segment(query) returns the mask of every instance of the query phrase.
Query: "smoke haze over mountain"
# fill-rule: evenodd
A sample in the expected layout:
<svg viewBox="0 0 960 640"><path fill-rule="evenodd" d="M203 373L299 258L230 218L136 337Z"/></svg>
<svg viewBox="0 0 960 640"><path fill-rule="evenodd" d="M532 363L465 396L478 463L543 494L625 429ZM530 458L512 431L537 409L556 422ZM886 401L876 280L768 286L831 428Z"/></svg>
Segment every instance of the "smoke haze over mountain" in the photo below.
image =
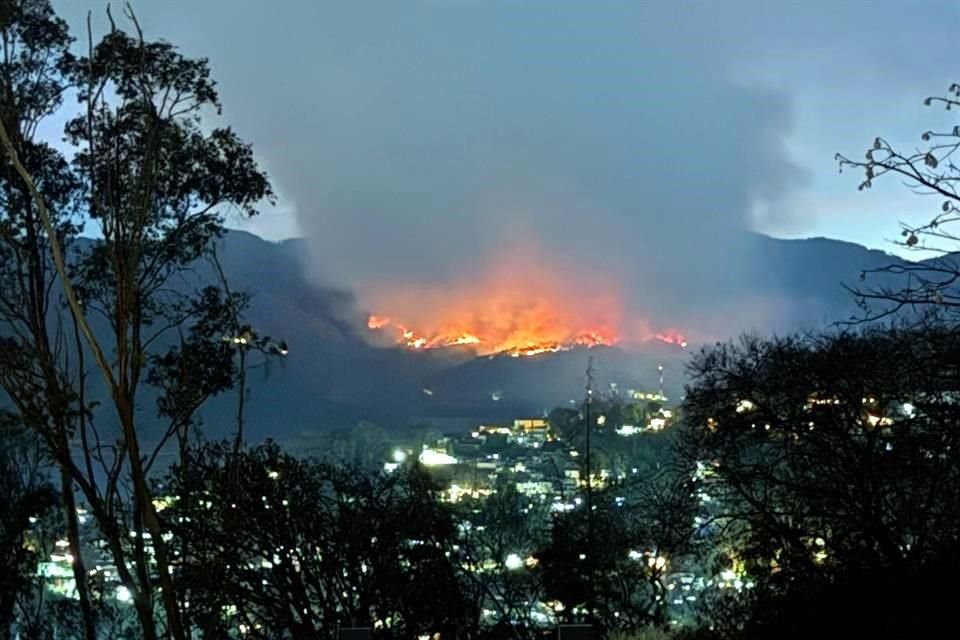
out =
<svg viewBox="0 0 960 640"><path fill-rule="evenodd" d="M783 144L793 119L785 96L733 82L725 68L731 54L708 39L710 28L702 15L678 24L652 2L640 8L608 8L594 12L512 7L489 11L470 3L452 9L433 6L401 11L364 32L345 57L352 81L315 107L320 130L313 133L317 162L283 168L298 206L298 221L313 250L317 274L358 288L360 301L377 309L386 302L378 293L399 286L449 287L451 298L462 296L465 282L513 260L502 248L523 252L524 242L563 280L587 271L602 273L610 290L621 291L623 312L660 324L675 323L674 316L717 305L754 265L744 238L755 210L780 216L790 189L802 183L804 173L791 160ZM770 309L756 300L746 321L767 325ZM525 278L521 260L517 259L516 278Z"/></svg>
<svg viewBox="0 0 960 640"><path fill-rule="evenodd" d="M897 3L791 5L772 12L767 3L616 3L410 2L282 3L266 25L258 2L134 3L149 36L170 37L190 55L209 56L227 108L225 118L251 140L281 194L281 205L248 228L269 236L303 235L308 243L307 271L312 280L355 290L360 308L386 314L384 292L404 288L461 291L480 275L511 268L511 251L534 250L559 281L600 272L599 295L620 294L622 311L654 327L673 325L706 337L791 324L791 315L745 230L802 233L850 219L850 207L914 216L884 191L853 201L849 180L838 181L831 159L835 150L857 150L907 105L906 98L884 99L890 78L919 93L909 101L922 118L921 97L954 79L946 67L919 63L899 33L930 32L924 50L929 60L949 58L949 19L930 25L923 15ZM61 2L66 18L80 25L87 9L102 12L102 2ZM940 15L956 15L956 8L943 4Z"/></svg>

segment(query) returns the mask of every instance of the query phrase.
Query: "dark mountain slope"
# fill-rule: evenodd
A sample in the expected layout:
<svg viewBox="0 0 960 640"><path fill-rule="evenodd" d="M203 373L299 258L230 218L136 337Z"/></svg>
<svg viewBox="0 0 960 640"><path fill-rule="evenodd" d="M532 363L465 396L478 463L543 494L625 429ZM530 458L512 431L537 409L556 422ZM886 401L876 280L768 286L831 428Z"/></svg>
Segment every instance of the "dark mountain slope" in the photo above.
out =
<svg viewBox="0 0 960 640"><path fill-rule="evenodd" d="M581 351L542 355L534 358L481 358L464 361L463 352L413 353L369 346L364 340L364 318L349 293L317 287L303 278L300 260L306 245L298 240L272 244L246 233L230 232L224 242L221 260L233 286L253 293L250 320L263 331L288 341L291 355L264 376L258 372L251 376L250 430L252 436L278 435L347 425L363 419L399 427L418 417L463 416L490 419L539 410L582 396L587 356ZM730 290L774 301L778 310L770 326L744 328L767 332L819 327L848 318L855 305L842 283L857 283L860 271L889 264L895 257L854 244L820 238L804 240L780 240L754 233L750 238L758 266L749 278ZM684 351L652 342L638 351L615 349L594 350L599 386L614 382L623 387L657 388L657 364L666 364L665 383L669 395L681 393ZM227 402L219 402L207 412L211 431L227 411ZM708 302L701 310L693 300L685 316L694 319L709 312Z"/></svg>
<svg viewBox="0 0 960 640"><path fill-rule="evenodd" d="M462 349L420 353L373 346L366 341L365 317L349 292L316 285L303 276L302 260L305 244L298 239L274 244L247 233L232 231L222 241L218 253L232 289L248 291L252 297L248 319L260 332L288 342L289 356L250 372L246 427L249 439L280 438L352 425L364 419L395 429L425 418L495 420L540 411L582 397L588 352L579 350L527 358L493 357L474 358ZM779 240L754 233L750 238L757 265L744 282L725 283L723 295L763 301L776 309L763 326L751 326L746 318L729 317L730 334L705 336L707 340L724 339L744 329L767 332L819 327L847 318L854 309L852 298L840 283L857 283L860 270L885 266L896 258L852 244L827 239ZM682 392L684 359L690 354L675 347L655 342L629 349L594 349L597 388L605 388L612 382L623 388L658 388L658 365L663 363L665 391L674 398ZM205 434L222 438L235 427L236 393L216 398L202 413ZM710 298L691 297L680 328L695 330L699 320L712 314ZM153 414L153 399L143 393L139 407L145 416ZM200 279L212 277L211 267L198 263L196 270Z"/></svg>

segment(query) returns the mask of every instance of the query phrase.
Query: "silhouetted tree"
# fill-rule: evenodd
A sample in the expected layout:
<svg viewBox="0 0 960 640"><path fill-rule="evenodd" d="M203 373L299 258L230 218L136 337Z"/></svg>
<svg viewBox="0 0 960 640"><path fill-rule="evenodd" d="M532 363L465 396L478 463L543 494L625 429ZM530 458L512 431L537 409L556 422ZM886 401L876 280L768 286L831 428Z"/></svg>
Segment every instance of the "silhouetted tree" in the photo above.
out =
<svg viewBox="0 0 960 640"><path fill-rule="evenodd" d="M162 514L174 533L181 598L191 603L185 615L188 626L208 638L225 637L240 630L250 638L334 638L338 625L376 626L381 637L406 638L436 631L449 638L468 625L467 607L449 552L454 544L455 526L449 510L436 499L437 488L418 466L405 467L387 475L369 475L351 468L301 460L288 455L270 443L244 451L231 463L231 447L226 444L209 444L191 451L185 463L173 468L166 487L175 500Z"/></svg>
<svg viewBox="0 0 960 640"><path fill-rule="evenodd" d="M547 421L553 434L562 439L568 439L572 437L576 437L577 433L582 429L582 419L578 410L564 407L556 407L548 414Z"/></svg>
<svg viewBox="0 0 960 640"><path fill-rule="evenodd" d="M36 597L40 585L36 578L36 564L38 560L38 546L31 538L31 523L42 517L56 505L56 493L43 472L43 458L41 448L33 435L15 417L3 411L0 415L0 535L0 639L5 640L14 637L18 607L24 607Z"/></svg>
<svg viewBox="0 0 960 640"><path fill-rule="evenodd" d="M77 59L65 52L70 41L64 24L54 18L46 1L3 2L6 30L0 135L7 158L2 226L3 297L0 318L11 335L0 352L0 380L24 421L38 431L61 470L70 538L74 542L72 488L78 485L110 550L122 584L130 591L146 640L158 637L155 598L163 604L162 632L177 640L185 639L166 543L147 477L161 447L175 436L183 449L196 411L207 399L243 380L234 358L236 347L271 350L270 343L248 328L238 332L238 313L246 299L228 290L220 278L200 279L194 263L208 254L222 231L227 209L251 216L260 200L271 197L270 187L248 148L230 129L200 127L200 112L220 105L206 61L183 58L170 43L145 41L132 13L127 11L134 35L115 27L94 46L91 34L88 55ZM68 86L76 91L86 112L66 124L66 138L76 149L71 168L55 150L31 140L38 121L54 111ZM110 435L93 423L86 372L91 361L119 428ZM137 410L146 387L158 390L157 414L161 423L156 448L144 448L142 431L151 413ZM70 242L80 230L73 221L79 208L98 229L100 238L84 245Z"/></svg>
<svg viewBox="0 0 960 640"><path fill-rule="evenodd" d="M536 611L531 604L543 600L541 573L532 554L546 543L549 533L549 504L518 492L514 483L505 480L498 483L492 495L476 499L466 499L458 505L457 511L460 533L457 543L459 548L455 556L459 559L464 587L474 608L476 629L493 627L494 637L527 637L543 624L542 616L550 612Z"/></svg>
<svg viewBox="0 0 960 640"><path fill-rule="evenodd" d="M862 170L864 177L858 188L862 190L872 188L874 181L889 175L900 180L915 193L933 196L941 201L938 212L925 224L914 226L902 224L900 246L912 250L931 252L937 255L932 259L914 263L899 263L861 272L859 285L851 289L866 313L866 319L875 319L896 313L904 309L960 309L960 290L956 287L960 278L960 265L956 253L960 247L960 236L953 230L960 219L960 192L957 188L960 171L953 155L960 146L960 124L949 130L924 132L921 136L924 146L904 151L897 149L883 137L877 137L862 160L854 160L842 154L835 155L841 172L846 168ZM960 84L953 83L944 95L925 98L924 105L943 107L948 111L960 107Z"/></svg>
<svg viewBox="0 0 960 640"><path fill-rule="evenodd" d="M594 583L596 607L595 623L607 630L636 630L646 626L666 624L667 594L664 579L675 564L682 564L695 550L692 525L696 510L690 476L680 468L650 471L627 482L615 483L596 494L594 502L593 544L587 545L587 513L583 508L556 517L548 546L537 554L543 568L546 591L550 599L562 603L560 618L569 621L585 620L591 579Z"/></svg>
<svg viewBox="0 0 960 640"><path fill-rule="evenodd" d="M62 502L71 554L77 559L74 568L78 596L83 615L86 640L96 640L95 623L87 587L87 575L80 550L74 487L69 468L71 436L77 433L83 410L70 375L82 376L81 367L67 367L69 323L50 322L57 309L57 276L49 258L49 232L69 251L69 240L80 230L76 223L79 183L61 153L34 137L39 123L59 108L69 84L62 70L72 59L68 51L71 40L65 23L54 15L47 0L2 0L0 8L0 125L9 135L4 146L17 152L21 167L34 177L35 187L52 209L47 225L40 217L30 189L9 162L0 173L0 325L5 338L0 348L0 384L24 424L34 428L53 457L59 460Z"/></svg>
<svg viewBox="0 0 960 640"><path fill-rule="evenodd" d="M786 608L809 606L811 593L828 593L850 604L845 615L860 622L878 615L853 587L873 581L911 591L933 571L960 568L960 412L960 336L948 328L934 325L904 329L872 329L862 332L768 339L750 338L701 351L691 363L691 380L684 406L688 425L682 448L691 461L699 462L701 490L711 495L715 542L729 549L757 587L747 596L748 612L737 621L772 637L789 630L780 624ZM884 617L887 636L912 637L913 613L888 611Z"/></svg>

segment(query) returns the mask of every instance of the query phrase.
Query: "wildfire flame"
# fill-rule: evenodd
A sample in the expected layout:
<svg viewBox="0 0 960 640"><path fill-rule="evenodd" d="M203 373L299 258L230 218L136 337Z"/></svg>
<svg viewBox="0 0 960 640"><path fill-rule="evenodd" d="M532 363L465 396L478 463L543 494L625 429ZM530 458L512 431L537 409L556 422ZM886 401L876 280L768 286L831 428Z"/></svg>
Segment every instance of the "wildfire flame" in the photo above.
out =
<svg viewBox="0 0 960 640"><path fill-rule="evenodd" d="M367 327L409 350L421 350L470 345L478 354L507 354L516 357L616 344L620 342L638 342L654 339L684 347L687 340L676 330L651 331L645 321L632 318L625 321L620 298L615 286L603 279L589 278L579 271L573 277L528 250L522 257L512 254L497 260L493 268L466 281L438 286L392 286L373 296L376 308L390 310L392 315L369 315Z"/></svg>
<svg viewBox="0 0 960 640"><path fill-rule="evenodd" d="M654 334L653 338L662 342L679 346L685 349L688 343L685 337L675 330L667 330L665 331Z"/></svg>
<svg viewBox="0 0 960 640"><path fill-rule="evenodd" d="M553 341L542 341L523 343L507 338L506 342L493 340L484 340L472 333L441 333L430 335L421 334L400 324L395 324L397 334L395 343L412 350L419 350L468 345L476 345L480 353L508 353L515 357L536 355L542 353L564 351L576 347L593 347L603 345L612 345L617 341L614 337L605 336L595 332L587 332L576 336L567 342ZM391 324L391 319L383 316L372 315L368 321L368 327L378 331Z"/></svg>

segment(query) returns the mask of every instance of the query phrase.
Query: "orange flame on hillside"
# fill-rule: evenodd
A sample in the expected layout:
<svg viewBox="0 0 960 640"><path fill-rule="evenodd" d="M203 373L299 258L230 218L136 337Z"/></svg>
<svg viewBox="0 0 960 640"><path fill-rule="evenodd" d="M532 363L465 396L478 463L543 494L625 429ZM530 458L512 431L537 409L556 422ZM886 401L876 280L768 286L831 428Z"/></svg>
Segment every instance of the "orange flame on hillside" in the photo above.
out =
<svg viewBox="0 0 960 640"><path fill-rule="evenodd" d="M669 329L664 331L656 333L653 337L655 339L668 344L678 345L682 348L686 348L688 343L685 337L677 331L673 329Z"/></svg>
<svg viewBox="0 0 960 640"><path fill-rule="evenodd" d="M577 347L610 346L622 341L637 342L655 339L686 347L686 339L676 330L652 332L644 320L625 317L619 292L612 282L583 273L567 274L527 251L522 255L512 254L497 261L492 269L467 280L436 286L392 286L373 294L376 309L389 311L390 315L370 315L367 326L381 335L390 336L395 343L412 350L422 350L462 345L471 347L480 355L502 353L516 357L568 350Z"/></svg>
<svg viewBox="0 0 960 640"><path fill-rule="evenodd" d="M421 334L400 324L395 324L397 334L396 343L412 350L419 350L468 345L474 345L480 354L495 353L508 353L515 357L536 355L542 353L562 351L577 347L609 346L617 342L615 337L605 336L595 332L588 332L574 336L567 341L545 340L534 338L530 342L520 336L531 334L523 332L517 334L498 337L494 336L485 340L472 333L441 332L428 335ZM386 318L387 322L378 322L368 321L368 328L379 330L391 324L390 319ZM371 316L371 318L384 319L384 316Z"/></svg>

